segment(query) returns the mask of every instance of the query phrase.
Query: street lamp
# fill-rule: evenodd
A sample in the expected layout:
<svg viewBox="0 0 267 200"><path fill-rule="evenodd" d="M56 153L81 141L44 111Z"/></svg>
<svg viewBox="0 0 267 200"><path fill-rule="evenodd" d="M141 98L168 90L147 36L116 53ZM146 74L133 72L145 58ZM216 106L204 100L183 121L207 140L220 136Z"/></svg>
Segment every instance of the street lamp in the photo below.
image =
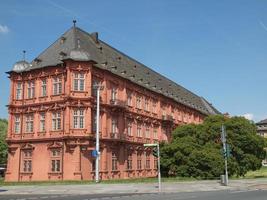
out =
<svg viewBox="0 0 267 200"><path fill-rule="evenodd" d="M95 168L95 180L97 184L99 181L99 162L100 158L99 154L100 156L99 147L99 121L100 105L100 90L103 90L104 87L99 83L93 86L93 88L97 90L97 103L96 120L96 147L95 152L96 150Z"/></svg>
<svg viewBox="0 0 267 200"><path fill-rule="evenodd" d="M155 143L157 144L144 144L144 147L156 147L157 149L158 166L158 189L160 193L161 191L161 179L160 164L160 154L159 143Z"/></svg>

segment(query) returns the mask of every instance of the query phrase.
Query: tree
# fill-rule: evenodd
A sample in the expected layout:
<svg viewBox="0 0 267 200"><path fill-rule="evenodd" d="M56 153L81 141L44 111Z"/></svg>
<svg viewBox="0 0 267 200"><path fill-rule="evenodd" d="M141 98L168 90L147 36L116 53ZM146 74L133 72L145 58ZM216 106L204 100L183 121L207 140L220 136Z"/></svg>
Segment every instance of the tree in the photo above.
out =
<svg viewBox="0 0 267 200"><path fill-rule="evenodd" d="M7 160L7 145L5 139L6 139L7 129L8 124L7 120L4 119L0 119L0 164L6 164Z"/></svg>
<svg viewBox="0 0 267 200"><path fill-rule="evenodd" d="M224 159L221 151L222 149L221 138L221 127L223 123L226 127L227 137L227 143L231 146L232 156L228 159L229 163L229 175L243 176L247 171L259 169L261 166L261 162L265 157L265 140L256 134L256 125L242 117L238 117L226 118L220 115L207 117L202 124L196 125L192 124L180 126L175 129L173 133L173 140L168 144L161 144L161 161L163 175L168 176L176 176L197 177L206 178L219 177L224 171Z"/></svg>

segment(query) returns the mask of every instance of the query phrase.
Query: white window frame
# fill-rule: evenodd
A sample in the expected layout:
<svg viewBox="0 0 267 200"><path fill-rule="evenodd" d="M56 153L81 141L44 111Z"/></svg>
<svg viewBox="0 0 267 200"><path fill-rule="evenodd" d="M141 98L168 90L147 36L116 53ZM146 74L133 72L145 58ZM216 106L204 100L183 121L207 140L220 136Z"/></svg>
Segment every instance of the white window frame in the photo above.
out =
<svg viewBox="0 0 267 200"><path fill-rule="evenodd" d="M85 125L84 121L85 117L84 116L85 112L84 114L84 109L75 109L73 112L73 128L76 129L84 129Z"/></svg>
<svg viewBox="0 0 267 200"><path fill-rule="evenodd" d="M25 131L27 133L33 133L34 127L34 115L32 114L28 114L26 115L25 124L26 122Z"/></svg>
<svg viewBox="0 0 267 200"><path fill-rule="evenodd" d="M115 134L118 133L118 118L116 117L112 117L111 124L111 133Z"/></svg>
<svg viewBox="0 0 267 200"><path fill-rule="evenodd" d="M75 91L85 91L85 74L83 73L74 73L73 89Z"/></svg>
<svg viewBox="0 0 267 200"><path fill-rule="evenodd" d="M20 133L21 125L21 119L20 115L15 115L14 120L14 133L19 134Z"/></svg>
<svg viewBox="0 0 267 200"><path fill-rule="evenodd" d="M30 99L34 98L35 96L35 85L34 81L28 81L27 86L27 98Z"/></svg>
<svg viewBox="0 0 267 200"><path fill-rule="evenodd" d="M137 137L142 137L142 124L141 123L137 123Z"/></svg>
<svg viewBox="0 0 267 200"><path fill-rule="evenodd" d="M39 124L40 132L45 132L46 128L46 113L45 112L41 112L39 115Z"/></svg>
<svg viewBox="0 0 267 200"><path fill-rule="evenodd" d="M22 90L23 92L22 88L22 84L23 86L22 82L17 82L16 87L16 100L21 100L22 98Z"/></svg>
<svg viewBox="0 0 267 200"><path fill-rule="evenodd" d="M58 95L62 94L62 77L54 77L53 80L53 95Z"/></svg>
<svg viewBox="0 0 267 200"><path fill-rule="evenodd" d="M117 92L118 94L117 87L115 86L113 86L111 90L111 100L115 101L117 98Z"/></svg>
<svg viewBox="0 0 267 200"><path fill-rule="evenodd" d="M59 111L55 112L53 112L52 115L52 130L55 131L61 130L61 112Z"/></svg>
<svg viewBox="0 0 267 200"><path fill-rule="evenodd" d="M41 82L42 86L41 84L41 96L43 97L47 96L47 79L42 79Z"/></svg>

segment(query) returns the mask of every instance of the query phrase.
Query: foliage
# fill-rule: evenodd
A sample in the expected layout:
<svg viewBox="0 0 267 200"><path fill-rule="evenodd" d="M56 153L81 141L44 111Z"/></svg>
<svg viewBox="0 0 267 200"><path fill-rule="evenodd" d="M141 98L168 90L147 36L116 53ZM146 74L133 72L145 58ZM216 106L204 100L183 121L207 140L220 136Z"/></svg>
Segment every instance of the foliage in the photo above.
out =
<svg viewBox="0 0 267 200"><path fill-rule="evenodd" d="M232 156L228 159L229 175L243 176L250 170L255 170L260 169L262 160L265 156L265 143L264 139L256 134L256 125L242 117L238 117L226 118L220 115L207 117L202 124L196 125L193 124L180 126L176 128L173 133L173 140L168 144L161 144L161 163L163 176L176 176L200 178L209 178L218 177L224 173L224 159L222 153L222 144L220 139L222 123L225 125L227 134L227 143L231 146Z"/></svg>
<svg viewBox="0 0 267 200"><path fill-rule="evenodd" d="M7 120L3 119L0 119L0 164L6 164L7 158L7 145L5 139L6 139L7 129L8 124Z"/></svg>

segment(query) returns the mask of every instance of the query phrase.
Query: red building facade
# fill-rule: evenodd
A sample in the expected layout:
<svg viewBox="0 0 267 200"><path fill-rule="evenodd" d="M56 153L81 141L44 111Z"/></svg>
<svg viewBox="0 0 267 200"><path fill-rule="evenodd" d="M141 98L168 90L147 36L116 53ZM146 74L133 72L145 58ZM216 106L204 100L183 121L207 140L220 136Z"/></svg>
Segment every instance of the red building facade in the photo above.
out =
<svg viewBox="0 0 267 200"><path fill-rule="evenodd" d="M113 179L157 176L157 160L153 157L151 149L142 147L144 143L156 143L160 141L169 141L171 137L171 132L176 126L189 123L201 123L205 116L219 112L203 98L196 95L164 77L98 39L98 33L90 34L74 26L64 34L53 44L30 63L23 61L17 62L14 66L12 71L8 72L11 83L9 108L9 123L7 140L8 144L8 165L5 180L10 181L70 180L94 180L95 160L91 153L95 146L96 114L96 92L92 86L99 82L103 87L101 94L100 127L100 179Z"/></svg>

